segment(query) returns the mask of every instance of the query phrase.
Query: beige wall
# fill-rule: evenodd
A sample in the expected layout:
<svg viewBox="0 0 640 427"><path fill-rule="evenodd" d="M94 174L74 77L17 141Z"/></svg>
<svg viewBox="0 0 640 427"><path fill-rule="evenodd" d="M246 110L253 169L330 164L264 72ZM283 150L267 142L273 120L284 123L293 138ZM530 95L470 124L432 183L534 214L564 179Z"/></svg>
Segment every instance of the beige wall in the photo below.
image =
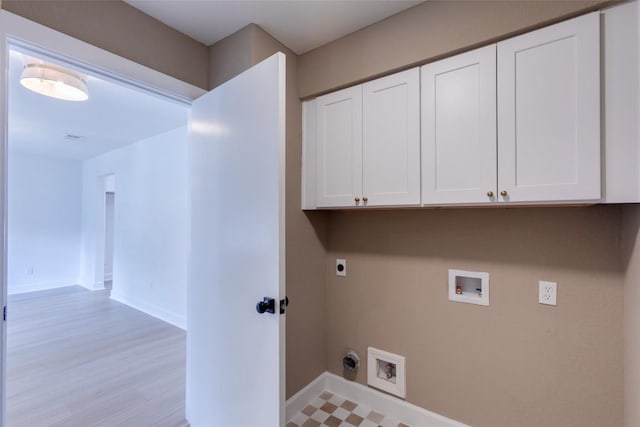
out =
<svg viewBox="0 0 640 427"><path fill-rule="evenodd" d="M328 366L332 373L342 374L341 357L352 347L366 360L367 345L407 356L407 401L474 426L485 427L556 427L574 426L613 427L622 425L623 377L623 282L619 264L618 242L621 213L617 205L579 208L555 208L427 210L332 213L327 261L327 324ZM490 307L485 307L447 301L447 274L449 268L490 272ZM538 280L558 281L558 307L551 307L538 304ZM337 277L334 272L336 257L347 259L347 278ZM366 383L366 368L357 373L357 382Z"/></svg>
<svg viewBox="0 0 640 427"><path fill-rule="evenodd" d="M212 89L216 87L254 65L253 50L253 37L255 25L252 24L245 27L233 34L208 47L208 89Z"/></svg>
<svg viewBox="0 0 640 427"><path fill-rule="evenodd" d="M624 289L624 323L625 327L624 362L625 371L624 386L624 411L625 427L635 427L640 426L640 294L640 205L632 205L624 208L621 237L622 243L622 263L625 274Z"/></svg>
<svg viewBox="0 0 640 427"><path fill-rule="evenodd" d="M488 43L548 23L597 8L611 0L452 0L430 0L405 11L304 54L300 56L298 72L299 97L305 98L411 66L425 63L438 58Z"/></svg>
<svg viewBox="0 0 640 427"><path fill-rule="evenodd" d="M286 315L286 357L287 397L291 396L326 370L325 303L325 263L328 213L322 212L305 213L301 211L301 103L296 95L296 80L297 56L256 25L249 25L233 35L213 45L210 49L210 82L221 83L277 52L282 51L287 57L286 178L286 289L291 302Z"/></svg>
<svg viewBox="0 0 640 427"><path fill-rule="evenodd" d="M113 1L23 0L3 0L1 8L29 19L146 66L202 88L207 88L207 48L202 44L171 28L121 1Z"/></svg>
<svg viewBox="0 0 640 427"><path fill-rule="evenodd" d="M368 345L407 356L407 401L479 427L621 426L623 422L623 308L624 276L620 265L619 236L622 217L620 206L576 208L549 208L385 211L373 212L332 212L330 217L327 261L327 364L331 372L342 375L341 358L348 349L353 348L365 359ZM299 96L307 97L454 53L594 8L606 2L550 1L431 1L298 57ZM491 274L491 306L486 308L447 301L447 268L487 271ZM550 308L537 303L538 280L559 282L559 306ZM347 258L348 278L338 278L334 273L335 257ZM355 379L366 384L364 368Z"/></svg>

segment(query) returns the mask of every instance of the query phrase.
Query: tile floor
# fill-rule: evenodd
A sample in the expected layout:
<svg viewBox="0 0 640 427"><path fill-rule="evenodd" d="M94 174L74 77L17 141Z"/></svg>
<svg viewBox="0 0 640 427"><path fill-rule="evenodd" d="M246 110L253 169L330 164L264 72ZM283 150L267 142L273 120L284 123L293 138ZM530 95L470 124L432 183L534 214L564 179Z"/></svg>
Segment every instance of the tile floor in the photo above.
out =
<svg viewBox="0 0 640 427"><path fill-rule="evenodd" d="M360 427L411 427L393 418L377 412L369 408L328 392L323 392L320 396L316 398L299 413L295 414L287 423L286 427L317 427L321 426L338 427L349 427L353 426Z"/></svg>

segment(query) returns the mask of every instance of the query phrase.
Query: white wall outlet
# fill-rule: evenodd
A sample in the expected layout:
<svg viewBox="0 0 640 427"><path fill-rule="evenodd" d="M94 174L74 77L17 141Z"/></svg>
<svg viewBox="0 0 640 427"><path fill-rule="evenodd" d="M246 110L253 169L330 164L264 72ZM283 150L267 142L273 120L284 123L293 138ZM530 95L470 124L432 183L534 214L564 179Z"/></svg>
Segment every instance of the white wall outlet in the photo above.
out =
<svg viewBox="0 0 640 427"><path fill-rule="evenodd" d="M556 306L557 304L557 283L555 282L539 281L539 304L551 305Z"/></svg>
<svg viewBox="0 0 640 427"><path fill-rule="evenodd" d="M337 276L346 277L346 260L344 259L336 259L336 274Z"/></svg>

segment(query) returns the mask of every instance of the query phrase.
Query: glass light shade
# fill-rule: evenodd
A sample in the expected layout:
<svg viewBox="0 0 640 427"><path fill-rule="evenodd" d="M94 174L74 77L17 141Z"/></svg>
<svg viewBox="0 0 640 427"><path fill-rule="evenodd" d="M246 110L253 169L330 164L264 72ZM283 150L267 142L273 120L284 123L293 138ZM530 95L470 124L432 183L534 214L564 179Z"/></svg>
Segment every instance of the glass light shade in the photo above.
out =
<svg viewBox="0 0 640 427"><path fill-rule="evenodd" d="M88 92L86 83L79 75L71 71L49 64L27 64L24 69L19 82L26 88L40 94L58 99L72 101L83 101L88 99Z"/></svg>

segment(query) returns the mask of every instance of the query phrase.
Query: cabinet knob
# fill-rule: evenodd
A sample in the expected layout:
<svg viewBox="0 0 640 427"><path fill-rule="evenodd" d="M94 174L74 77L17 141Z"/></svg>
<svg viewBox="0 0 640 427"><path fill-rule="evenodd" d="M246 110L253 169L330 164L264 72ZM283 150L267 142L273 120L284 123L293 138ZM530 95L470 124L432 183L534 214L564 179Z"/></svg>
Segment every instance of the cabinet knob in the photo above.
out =
<svg viewBox="0 0 640 427"><path fill-rule="evenodd" d="M360 202L360 198L359 197L355 197L355 199L354 199L356 203L359 203Z"/></svg>
<svg viewBox="0 0 640 427"><path fill-rule="evenodd" d="M368 202L368 197L363 197L362 201L363 199L363 202Z"/></svg>
<svg viewBox="0 0 640 427"><path fill-rule="evenodd" d="M494 194L493 191L488 191L487 194L488 197L491 198L495 195Z"/></svg>
<svg viewBox="0 0 640 427"><path fill-rule="evenodd" d="M506 190L502 190L500 193L500 195L504 197L508 195L506 194L508 194Z"/></svg>

